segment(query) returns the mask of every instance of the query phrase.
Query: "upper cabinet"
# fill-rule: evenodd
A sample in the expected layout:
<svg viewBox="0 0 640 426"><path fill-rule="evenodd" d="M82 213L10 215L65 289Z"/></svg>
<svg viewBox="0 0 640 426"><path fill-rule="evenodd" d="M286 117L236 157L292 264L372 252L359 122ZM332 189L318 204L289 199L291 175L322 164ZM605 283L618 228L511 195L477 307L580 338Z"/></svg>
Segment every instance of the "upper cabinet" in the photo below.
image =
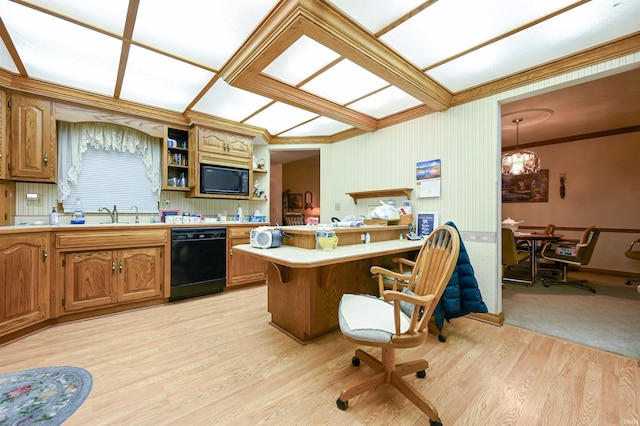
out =
<svg viewBox="0 0 640 426"><path fill-rule="evenodd" d="M212 164L245 169L250 169L252 165L252 156L253 148L252 139L249 137L228 133L221 131L196 126L195 131L197 139L197 170L200 164Z"/></svg>
<svg viewBox="0 0 640 426"><path fill-rule="evenodd" d="M56 183L57 150L57 143L55 121L51 102L27 97L20 95L12 94L9 101L10 129L11 151L7 166L8 178L16 180Z"/></svg>
<svg viewBox="0 0 640 426"><path fill-rule="evenodd" d="M193 175L189 173L193 152L192 142L189 130L184 130L172 128L167 128L166 135L164 139L164 152L167 154L164 156L163 179L163 190L189 191L192 185Z"/></svg>

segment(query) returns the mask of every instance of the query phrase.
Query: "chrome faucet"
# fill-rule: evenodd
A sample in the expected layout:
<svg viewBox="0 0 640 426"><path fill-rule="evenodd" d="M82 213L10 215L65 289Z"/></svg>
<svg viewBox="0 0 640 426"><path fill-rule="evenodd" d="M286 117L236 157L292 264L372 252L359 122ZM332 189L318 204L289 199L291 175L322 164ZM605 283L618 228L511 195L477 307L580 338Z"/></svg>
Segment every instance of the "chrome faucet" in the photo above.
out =
<svg viewBox="0 0 640 426"><path fill-rule="evenodd" d="M139 223L138 208L138 207L134 205L134 206L131 207L131 210L135 209L136 214L135 219L135 223L137 224Z"/></svg>
<svg viewBox="0 0 640 426"><path fill-rule="evenodd" d="M118 223L118 214L117 209L115 204L112 211L105 207L101 207L99 210L99 212L101 212L106 211L109 215L112 221L112 223Z"/></svg>

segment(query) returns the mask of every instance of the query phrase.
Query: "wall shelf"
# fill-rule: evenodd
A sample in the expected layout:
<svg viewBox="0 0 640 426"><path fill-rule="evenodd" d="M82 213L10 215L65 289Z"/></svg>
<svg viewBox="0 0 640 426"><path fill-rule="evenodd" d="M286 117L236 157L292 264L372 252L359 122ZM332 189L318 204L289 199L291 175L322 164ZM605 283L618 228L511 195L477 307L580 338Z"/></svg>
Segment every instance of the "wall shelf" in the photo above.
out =
<svg viewBox="0 0 640 426"><path fill-rule="evenodd" d="M412 188L398 188L394 189L378 190L358 192L351 192L346 194L351 196L356 205L359 199L374 198L382 198L394 196L406 196L410 201L411 197Z"/></svg>

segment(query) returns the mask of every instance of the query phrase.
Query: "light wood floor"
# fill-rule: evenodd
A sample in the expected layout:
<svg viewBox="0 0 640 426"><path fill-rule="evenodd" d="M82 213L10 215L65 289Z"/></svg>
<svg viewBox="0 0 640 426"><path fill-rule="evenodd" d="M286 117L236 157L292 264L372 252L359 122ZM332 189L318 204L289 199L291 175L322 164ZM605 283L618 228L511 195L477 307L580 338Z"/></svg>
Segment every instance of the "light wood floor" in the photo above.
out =
<svg viewBox="0 0 640 426"><path fill-rule="evenodd" d="M388 384L351 400L347 412L337 409L335 402L343 386L372 372L364 364L356 369L350 362L355 347L337 331L303 347L268 324L266 286L259 286L202 298L53 327L0 348L0 373L47 366L68 365L86 368L95 379L88 399L64 425L217 425L221 424L318 425L413 425L429 424L427 418ZM441 344L434 335L420 348L399 351L399 361L422 357L431 362L425 380L409 376L409 381L437 406L444 425L637 425L640 421L640 367L636 360L577 345L506 325L500 327L461 317L444 326L449 340Z"/></svg>

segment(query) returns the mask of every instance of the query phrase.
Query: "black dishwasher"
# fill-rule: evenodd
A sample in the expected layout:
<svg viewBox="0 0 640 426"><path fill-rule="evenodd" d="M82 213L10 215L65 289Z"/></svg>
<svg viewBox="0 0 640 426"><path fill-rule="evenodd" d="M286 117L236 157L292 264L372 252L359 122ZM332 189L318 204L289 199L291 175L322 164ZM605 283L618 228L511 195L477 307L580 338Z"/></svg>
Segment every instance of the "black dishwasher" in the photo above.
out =
<svg viewBox="0 0 640 426"><path fill-rule="evenodd" d="M169 301L175 301L219 292L223 291L226 284L226 228L222 227L214 228L180 228L172 229L171 260L171 292Z"/></svg>

